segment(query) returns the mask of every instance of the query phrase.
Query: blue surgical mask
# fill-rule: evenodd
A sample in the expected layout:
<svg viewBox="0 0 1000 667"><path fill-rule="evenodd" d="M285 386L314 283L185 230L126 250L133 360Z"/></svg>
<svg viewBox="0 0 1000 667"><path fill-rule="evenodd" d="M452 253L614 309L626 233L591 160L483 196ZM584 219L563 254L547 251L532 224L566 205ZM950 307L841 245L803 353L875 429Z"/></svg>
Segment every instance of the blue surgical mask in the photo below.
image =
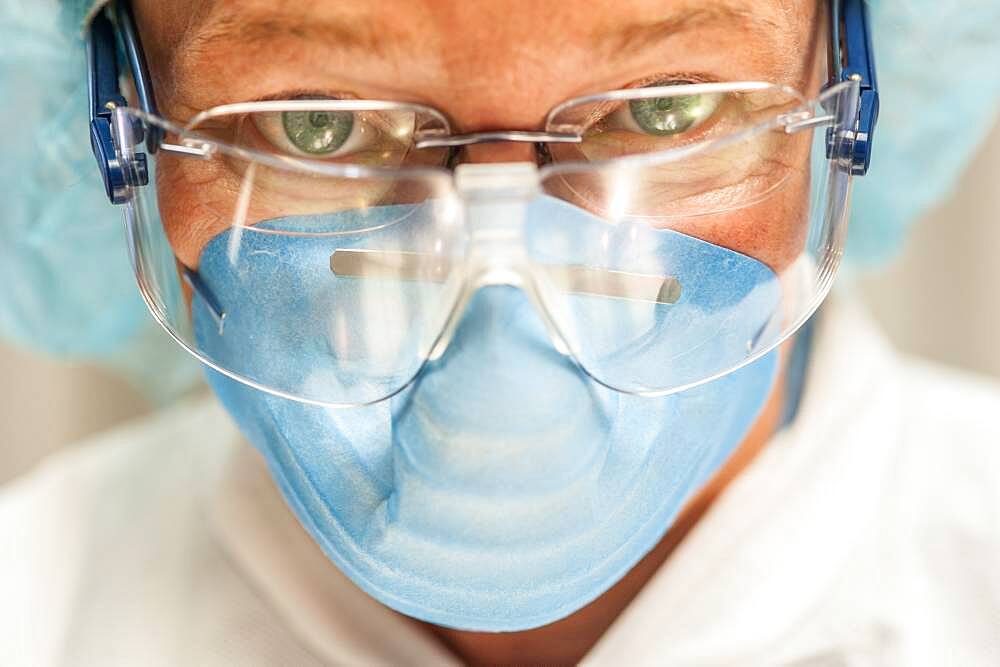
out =
<svg viewBox="0 0 1000 667"><path fill-rule="evenodd" d="M537 627L567 616L607 591L663 537L686 502L727 460L745 437L775 385L778 365L777 351L710 382L668 396L642 397L607 389L582 372L573 360L555 349L536 310L519 288L493 285L480 288L469 301L443 355L423 366L415 380L393 397L364 407L336 408L306 404L266 393L209 370L209 382L252 444L262 453L288 504L331 560L364 591L393 609L431 623L474 631L514 631ZM271 320L293 323L268 345L302 345L315 321L308 295L330 289L320 269L330 262L329 241L307 236L247 233L240 241L258 261L235 266L229 259L233 230L211 239L200 258L199 277L229 313L223 331L202 299L193 299L195 336L216 359L260 349L262 314L273 308ZM691 286L658 333L656 344L685 349L684 365L716 355L710 343L694 350L677 323L688 317L708 317L721 298L728 311L718 322L721 334L758 340L779 307L778 277L757 260L679 233L668 231L680 267L684 257L697 255L697 281L680 274L680 283ZM270 304L269 294L289 288L272 284L282 274L302 298ZM568 215L542 200L529 208L527 216ZM300 365L287 372L308 379L312 352L304 344ZM310 226L343 227L342 213L309 220ZM264 229L295 228L300 217L261 222Z"/></svg>

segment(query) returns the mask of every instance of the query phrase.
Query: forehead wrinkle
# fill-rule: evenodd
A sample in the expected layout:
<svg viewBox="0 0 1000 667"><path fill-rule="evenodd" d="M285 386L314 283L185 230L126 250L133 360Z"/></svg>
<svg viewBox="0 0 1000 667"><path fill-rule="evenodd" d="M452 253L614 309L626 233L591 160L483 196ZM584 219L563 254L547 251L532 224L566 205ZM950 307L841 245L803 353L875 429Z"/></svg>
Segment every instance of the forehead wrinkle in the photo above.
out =
<svg viewBox="0 0 1000 667"><path fill-rule="evenodd" d="M369 57L386 58L389 51L407 47L412 37L406 29L381 19L377 16L345 11L332 15L328 10L322 15L305 11L285 12L283 2L263 10L247 9L239 4L217 3L217 11L209 13L205 20L188 31L175 50L180 69L192 73L218 55L246 54L257 58L263 49L302 43L303 47L322 47L345 57L365 55Z"/></svg>
<svg viewBox="0 0 1000 667"><path fill-rule="evenodd" d="M191 0L198 8L198 21L189 10L176 47L170 50L172 80L186 89L227 89L229 81L254 79L252 72L262 61L276 68L287 66L300 74L307 70L314 80L322 80L321 69L337 79L372 70L381 89L397 89L397 95L447 106L473 94L486 96L493 91L501 98L484 100L483 105L509 107L498 91L515 86L528 90L529 96L566 98L587 85L574 83L581 61L596 65L586 70L609 81L608 71L643 54L643 63L657 57L674 37L695 41L703 31L715 42L732 38L757 51L765 64L795 50L794 8L801 5L798 1L712 0L637 4L635 13L619 12L616 18L589 29L587 20L558 1L550 7L542 0L524 0L524 13L511 11L516 2L485 5L413 0L378 3L302 2L295 4L271 0ZM538 13L540 4L547 19L538 21ZM497 56L509 47L511 59ZM470 69L482 76L469 76Z"/></svg>

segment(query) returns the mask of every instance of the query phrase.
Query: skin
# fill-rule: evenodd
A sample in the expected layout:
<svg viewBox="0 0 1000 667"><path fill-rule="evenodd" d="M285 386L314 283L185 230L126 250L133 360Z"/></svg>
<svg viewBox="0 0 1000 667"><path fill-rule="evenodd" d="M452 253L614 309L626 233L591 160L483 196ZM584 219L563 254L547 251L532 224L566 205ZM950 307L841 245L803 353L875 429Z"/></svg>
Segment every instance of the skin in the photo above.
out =
<svg viewBox="0 0 1000 667"><path fill-rule="evenodd" d="M452 120L454 133L501 129L539 130L552 106L573 97L661 80L728 81L770 81L815 96L825 75L824 25L816 0L599 0L575 4L545 0L472 3L459 0L386 0L370 3L323 0L297 4L260 0L137 0L134 5L162 115L180 123L215 105L261 99L287 99L303 93L416 102L440 109ZM578 613L541 629L507 634L470 633L432 626L425 628L470 664L526 663L569 664L584 656L729 483L758 453L778 424L782 391L775 389L756 425L727 465L695 496L658 546L617 585ZM808 143L794 138L780 154L791 175L760 206L665 224L757 258L780 272L801 252L808 174ZM162 218L179 261L195 269L204 244L230 224L229 205L240 185L200 161L163 155L157 168ZM532 146L523 144L490 144L467 148L462 160L488 162L535 160ZM271 216L282 202L263 198L248 210L248 225Z"/></svg>

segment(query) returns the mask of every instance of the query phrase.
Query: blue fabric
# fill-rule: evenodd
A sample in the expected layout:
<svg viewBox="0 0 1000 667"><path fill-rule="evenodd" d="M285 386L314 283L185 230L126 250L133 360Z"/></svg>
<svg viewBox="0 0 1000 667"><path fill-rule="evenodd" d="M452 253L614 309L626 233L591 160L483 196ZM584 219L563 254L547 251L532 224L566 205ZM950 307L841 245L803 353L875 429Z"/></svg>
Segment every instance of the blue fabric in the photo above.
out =
<svg viewBox="0 0 1000 667"><path fill-rule="evenodd" d="M0 228L0 334L21 346L73 360L92 360L111 365L144 388L151 399L166 400L197 379L197 364L177 349L149 316L137 291L127 255L120 210L108 204L90 149L87 122L86 74L79 28L88 3L78 3L60 15L58 3L4 0L0 16L0 83L4 103L0 108L0 124L5 130L0 168L0 192L6 194Z"/></svg>
<svg viewBox="0 0 1000 667"><path fill-rule="evenodd" d="M474 294L443 357L425 366L412 385L389 400L358 408L324 408L273 396L210 370L209 382L249 440L262 452L288 503L329 558L364 591L398 611L437 624L477 631L515 631L547 624L576 611L612 586L662 538L687 499L719 469L745 437L777 381L778 351L712 382L662 398L643 398L609 390L592 381L554 347L542 322L520 289L490 285ZM371 288L370 305L391 303L378 281L330 275L331 248L350 247L352 236L296 236L226 230L205 246L199 269L200 280L228 313L223 331L201 297L193 301L194 331L200 349L260 382L284 376L300 387L365 388L373 383L369 368L342 334L350 323L335 313L338 302L355 302L361 285ZM648 305L679 317L652 317L650 338L671 341L686 351L689 331L699 331L706 351L688 355L703 366L702 379L716 370L717 355L732 347L729 332L742 332L736 350L746 357L748 339L778 312L780 295L775 274L754 259L671 230L659 230L661 249L671 260L686 296L675 305ZM526 216L561 221L572 229L585 229L592 215L544 197ZM332 232L351 227L349 212L306 218L313 233ZM628 318L635 304L626 299L602 299L601 319L616 323ZM372 227L394 231L377 218L399 219L398 207L373 207L364 212ZM299 229L296 218L260 223L270 231ZM639 338L625 348L658 356ZM384 290L414 290L415 281L385 285ZM386 329L397 330L397 320L378 316ZM704 336L703 322L713 322L714 337ZM336 369L330 366L343 349L348 353ZM366 341L380 347L377 333Z"/></svg>
<svg viewBox="0 0 1000 667"><path fill-rule="evenodd" d="M891 258L900 248L911 224L955 188L969 159L996 121L1000 90L1000 3L991 0L886 0L872 3L871 12L881 98L881 106L870 173L854 182L852 222L845 259L852 268L875 266Z"/></svg>
<svg viewBox="0 0 1000 667"><path fill-rule="evenodd" d="M85 28L85 24L99 7L107 4L111 0L61 0L61 6L60 25L65 33L71 35L79 35Z"/></svg>

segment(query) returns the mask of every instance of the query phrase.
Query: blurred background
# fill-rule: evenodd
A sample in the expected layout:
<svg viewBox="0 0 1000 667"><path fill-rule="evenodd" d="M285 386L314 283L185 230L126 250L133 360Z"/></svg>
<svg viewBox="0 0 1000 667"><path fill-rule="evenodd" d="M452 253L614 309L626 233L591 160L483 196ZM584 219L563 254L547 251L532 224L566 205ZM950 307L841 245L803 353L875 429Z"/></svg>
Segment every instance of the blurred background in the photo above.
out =
<svg viewBox="0 0 1000 667"><path fill-rule="evenodd" d="M959 189L916 225L902 254L880 272L859 276L840 276L837 290L859 294L896 345L906 352L1000 378L1000 278L997 274L1000 240L1000 128L998 124L965 171ZM152 407L126 381L106 370L85 365L61 363L0 344L0 367L4 379L0 391L0 482L30 469L46 455L94 433L147 412Z"/></svg>

